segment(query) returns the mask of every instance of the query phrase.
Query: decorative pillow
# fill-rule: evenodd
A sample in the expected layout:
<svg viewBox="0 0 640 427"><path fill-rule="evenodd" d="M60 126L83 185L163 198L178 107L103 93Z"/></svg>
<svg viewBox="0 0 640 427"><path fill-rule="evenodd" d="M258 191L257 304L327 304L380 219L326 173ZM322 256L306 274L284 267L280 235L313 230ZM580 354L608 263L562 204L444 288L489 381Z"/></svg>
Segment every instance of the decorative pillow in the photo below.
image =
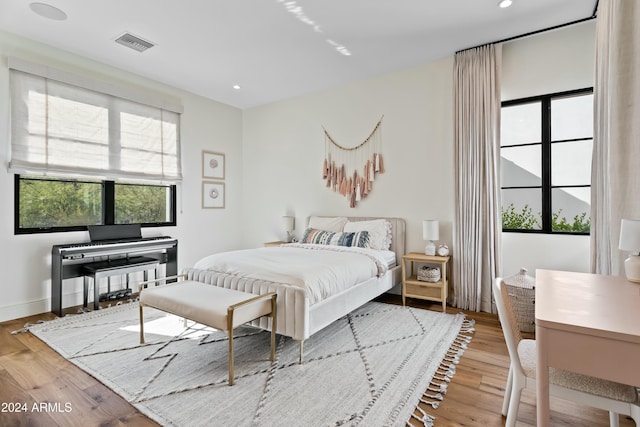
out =
<svg viewBox="0 0 640 427"><path fill-rule="evenodd" d="M346 217L331 217L311 216L307 227L316 229L321 230L325 230L335 232L342 232L344 226L348 221Z"/></svg>
<svg viewBox="0 0 640 427"><path fill-rule="evenodd" d="M369 248L369 234L367 231L355 232L333 232L325 230L321 230L312 228L307 228L304 233L300 242L301 243L308 243L326 245L330 245L354 247Z"/></svg>
<svg viewBox="0 0 640 427"><path fill-rule="evenodd" d="M370 238L370 248L380 250L389 250L391 243L391 223L384 219L375 219L377 220L355 221L350 221L345 224L344 229L345 232L351 232L368 231Z"/></svg>

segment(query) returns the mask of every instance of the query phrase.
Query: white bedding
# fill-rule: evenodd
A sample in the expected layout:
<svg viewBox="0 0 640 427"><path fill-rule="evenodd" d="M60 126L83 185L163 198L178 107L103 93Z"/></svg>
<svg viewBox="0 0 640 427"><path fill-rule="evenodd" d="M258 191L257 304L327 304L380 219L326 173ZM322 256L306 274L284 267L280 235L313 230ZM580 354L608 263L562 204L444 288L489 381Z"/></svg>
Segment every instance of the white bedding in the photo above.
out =
<svg viewBox="0 0 640 427"><path fill-rule="evenodd" d="M311 305L317 302L339 293L348 288L376 276L380 277L388 270L391 257L395 265L395 254L390 251L384 251L353 247L309 244L288 244L275 247L241 250L214 254L206 257L197 262L194 268L214 271L234 276L265 280L292 285L305 289Z"/></svg>

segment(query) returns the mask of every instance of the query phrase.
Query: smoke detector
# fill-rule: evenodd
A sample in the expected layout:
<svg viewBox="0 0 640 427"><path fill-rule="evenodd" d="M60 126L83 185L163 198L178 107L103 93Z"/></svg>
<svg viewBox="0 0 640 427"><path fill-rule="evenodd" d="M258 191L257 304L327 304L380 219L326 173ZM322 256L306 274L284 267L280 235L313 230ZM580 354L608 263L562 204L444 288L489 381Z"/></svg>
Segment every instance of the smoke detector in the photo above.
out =
<svg viewBox="0 0 640 427"><path fill-rule="evenodd" d="M150 48L154 46L154 44L132 34L128 33L124 33L124 34L117 38L115 42L130 48L139 52L143 52Z"/></svg>

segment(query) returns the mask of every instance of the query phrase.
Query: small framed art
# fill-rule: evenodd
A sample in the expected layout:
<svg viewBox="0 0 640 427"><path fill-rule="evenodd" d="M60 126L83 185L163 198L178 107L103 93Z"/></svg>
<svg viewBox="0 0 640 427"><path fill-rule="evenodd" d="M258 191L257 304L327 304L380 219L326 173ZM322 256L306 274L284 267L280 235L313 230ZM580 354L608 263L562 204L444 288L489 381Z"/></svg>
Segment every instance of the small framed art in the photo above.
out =
<svg viewBox="0 0 640 427"><path fill-rule="evenodd" d="M225 184L221 182L212 182L202 181L202 208L204 209L225 208Z"/></svg>
<svg viewBox="0 0 640 427"><path fill-rule="evenodd" d="M221 179L221 180L225 178L225 157L224 153L213 152L204 150L202 152L202 177L206 179Z"/></svg>

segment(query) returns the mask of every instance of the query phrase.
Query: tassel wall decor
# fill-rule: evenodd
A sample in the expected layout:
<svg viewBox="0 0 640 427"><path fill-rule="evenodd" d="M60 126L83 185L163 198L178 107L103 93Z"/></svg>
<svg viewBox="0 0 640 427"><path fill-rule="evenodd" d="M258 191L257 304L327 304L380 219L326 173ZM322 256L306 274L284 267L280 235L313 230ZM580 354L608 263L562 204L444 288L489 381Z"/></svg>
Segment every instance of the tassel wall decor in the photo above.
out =
<svg viewBox="0 0 640 427"><path fill-rule="evenodd" d="M373 182L378 174L384 173L384 165L381 152L382 138L381 131L382 117L367 138L357 146L351 147L345 147L337 143L324 128L325 142L325 157L322 169L322 177L326 182L326 187L349 199L349 206L355 209L357 202L368 196L372 189Z"/></svg>

